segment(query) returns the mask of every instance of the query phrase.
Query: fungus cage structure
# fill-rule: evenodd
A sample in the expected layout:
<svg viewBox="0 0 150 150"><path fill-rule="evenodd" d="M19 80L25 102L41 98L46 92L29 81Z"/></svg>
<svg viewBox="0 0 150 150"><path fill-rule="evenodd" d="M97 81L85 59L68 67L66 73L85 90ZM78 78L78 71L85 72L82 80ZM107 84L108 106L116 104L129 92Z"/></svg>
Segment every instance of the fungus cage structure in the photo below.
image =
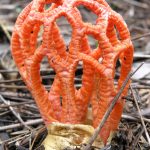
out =
<svg viewBox="0 0 150 150"><path fill-rule="evenodd" d="M82 124L85 120L89 103L91 104L92 108L93 122L93 126L97 127L112 100L120 88L123 82L130 71L133 59L133 47L128 29L122 17L118 13L114 12L104 0L33 0L21 13L17 19L12 37L11 44L12 54L21 75L28 88L31 92L39 108L41 114L46 124L50 124L52 122L58 122L76 124ZM110 133L116 129L120 120L124 103L124 101L120 98L100 133L101 138L105 143ZM40 63L44 57L47 57L49 64L54 70L56 74L54 81L49 92L47 91L41 81L40 70ZM60 18L61 16L65 16L72 28L72 32L71 41L69 45L69 49L67 52L65 43L60 33L59 28L56 23L56 19ZM83 5L97 15L96 24L87 23L83 22L81 15L76 6ZM82 84L81 88L76 90L74 83L75 72L80 61L83 65ZM115 68L117 60L119 60L121 64L120 78L119 78L117 86L114 85ZM95 49L91 49L87 37L88 35L92 35L98 42L98 47ZM43 26L42 42L40 46L37 46L37 39L41 26ZM127 93L129 83L123 92L122 96ZM52 5L47 9L44 8L48 4ZM62 96L62 103L61 105L60 98Z"/></svg>

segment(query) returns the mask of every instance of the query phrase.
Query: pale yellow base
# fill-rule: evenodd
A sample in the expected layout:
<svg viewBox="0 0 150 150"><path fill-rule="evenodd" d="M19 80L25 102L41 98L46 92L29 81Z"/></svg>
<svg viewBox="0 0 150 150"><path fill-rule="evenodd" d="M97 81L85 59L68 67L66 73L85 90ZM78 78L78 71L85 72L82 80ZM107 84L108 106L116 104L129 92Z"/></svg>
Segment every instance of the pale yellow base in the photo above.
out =
<svg viewBox="0 0 150 150"><path fill-rule="evenodd" d="M94 129L92 126L88 125L78 124L74 125L70 124L54 123L53 123L48 126L48 134L45 140L43 141L42 145L44 145L45 149L46 150L62 150L66 148L68 148L73 149L78 147L78 148L82 147L83 144L88 142L89 138L93 135L94 131ZM101 148L104 146L102 141L100 140L102 139L98 139L94 142L93 146L95 146L99 148ZM110 137L109 141L111 139Z"/></svg>

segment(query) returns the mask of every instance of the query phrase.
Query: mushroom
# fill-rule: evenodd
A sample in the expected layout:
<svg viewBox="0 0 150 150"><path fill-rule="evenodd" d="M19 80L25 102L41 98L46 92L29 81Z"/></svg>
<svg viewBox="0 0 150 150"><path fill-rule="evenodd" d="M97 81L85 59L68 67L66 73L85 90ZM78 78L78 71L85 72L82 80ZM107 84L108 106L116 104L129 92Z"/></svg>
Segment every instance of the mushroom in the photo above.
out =
<svg viewBox="0 0 150 150"><path fill-rule="evenodd" d="M89 104L92 106L93 126L96 128L100 122L110 103L117 93L126 77L131 70L133 58L133 47L128 29L123 19L119 14L112 10L105 0L33 0L20 14L16 22L11 41L11 48L13 57L16 64L23 79L35 100L46 125L48 125L54 122L58 122L68 124L84 124ZM117 129L121 116L124 104L124 100L120 97L112 112L106 122L99 135L105 144L110 134ZM49 64L55 71L56 75L50 91L47 91L41 81L40 70L40 63L44 57L47 57ZM62 36L57 25L56 20L62 16L66 17L72 28L72 34L68 52L66 50L66 46ZM82 20L81 14L77 8L78 5L83 5L97 15L96 24L86 23ZM75 71L80 61L83 65L82 85L80 89L76 89L74 85ZM116 87L114 84L114 80L116 63L119 59L121 66L120 76ZM88 35L92 35L98 42L98 47L95 49L91 49L87 37ZM39 31L43 25L42 44L37 47L37 39ZM122 94L123 97L127 94L129 83ZM45 9L46 5L52 3L51 8ZM61 106L60 97L62 97L62 104Z"/></svg>

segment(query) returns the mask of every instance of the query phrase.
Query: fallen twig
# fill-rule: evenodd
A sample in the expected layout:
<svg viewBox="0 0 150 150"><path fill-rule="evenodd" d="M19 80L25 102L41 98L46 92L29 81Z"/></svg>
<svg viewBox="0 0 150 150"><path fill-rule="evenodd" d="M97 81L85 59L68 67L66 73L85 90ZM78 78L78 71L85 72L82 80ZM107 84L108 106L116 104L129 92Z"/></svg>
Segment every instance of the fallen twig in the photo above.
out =
<svg viewBox="0 0 150 150"><path fill-rule="evenodd" d="M27 104L35 104L35 102L33 101L29 101L31 102L24 102L12 104L7 105L9 104L7 104L0 106L0 108L7 108L11 106L12 107L14 107Z"/></svg>
<svg viewBox="0 0 150 150"><path fill-rule="evenodd" d="M19 121L19 122L27 128L30 129L30 127L24 123L24 122L21 117L19 113L16 112L13 108L14 107L9 106L9 104L2 96L1 94L0 97L1 101L3 101L7 106L8 104L8 107L10 110Z"/></svg>
<svg viewBox="0 0 150 150"><path fill-rule="evenodd" d="M137 117L130 115L126 114L122 114L122 119L125 119L133 121L140 121L140 119L138 115ZM144 121L148 123L150 123L150 119L144 118L143 119Z"/></svg>
<svg viewBox="0 0 150 150"><path fill-rule="evenodd" d="M7 29L3 24L4 23L0 22L0 25L2 29L6 35L7 39L8 37L9 43L11 41L11 37Z"/></svg>
<svg viewBox="0 0 150 150"><path fill-rule="evenodd" d="M139 58L146 59L144 58L149 59L150 59L150 55L146 55L138 54L134 54L134 58Z"/></svg>
<svg viewBox="0 0 150 150"><path fill-rule="evenodd" d="M133 0L122 0L130 4L144 9L148 9L149 7L147 4L143 3Z"/></svg>
<svg viewBox="0 0 150 150"><path fill-rule="evenodd" d="M137 96L137 91L136 94L133 90L132 86L130 86L130 87L133 97L135 103L140 117L141 121L142 124L144 129L147 140L150 146L150 137L146 128L146 126L143 119L140 108L138 104L137 99L139 99L139 96Z"/></svg>
<svg viewBox="0 0 150 150"><path fill-rule="evenodd" d="M145 34L135 37L132 38L132 41L138 40L144 37L150 36L150 33L145 33Z"/></svg>
<svg viewBox="0 0 150 150"><path fill-rule="evenodd" d="M138 135L137 135L132 144L132 150L136 150L136 145L137 145L140 138L144 131L144 128L143 128Z"/></svg>
<svg viewBox="0 0 150 150"><path fill-rule="evenodd" d="M2 126L0 127L0 131L2 131L15 128L20 127L22 127L22 124L21 123L17 123L17 124L8 125L6 126ZM34 125L38 124L43 123L43 119L33 119L35 120L31 120L23 123L25 123L25 125Z"/></svg>

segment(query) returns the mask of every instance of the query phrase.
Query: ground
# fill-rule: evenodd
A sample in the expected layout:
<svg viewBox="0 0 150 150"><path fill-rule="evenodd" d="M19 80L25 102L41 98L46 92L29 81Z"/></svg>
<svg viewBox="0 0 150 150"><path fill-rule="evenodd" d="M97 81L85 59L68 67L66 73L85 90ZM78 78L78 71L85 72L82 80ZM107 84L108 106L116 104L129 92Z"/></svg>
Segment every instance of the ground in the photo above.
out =
<svg viewBox="0 0 150 150"><path fill-rule="evenodd" d="M22 80L12 59L10 51L10 40L16 18L23 8L27 5L30 0L21 1L17 0L1 0L0 3L0 145L0 149L2 148L12 150L17 148L21 150L26 149L33 144L34 148L39 146L46 133L43 123L36 105L31 95ZM133 68L134 71L141 62L146 62L132 78L131 88L130 89L127 96L124 98L126 102L119 127L110 145L106 145L105 150L115 149L116 150L126 150L130 149L141 150L146 150L150 149L148 139L150 132L150 1L148 0L109 0L107 1L113 9L121 14L126 22L131 33L132 40L135 48ZM47 66L46 61L43 61L41 69L41 73L43 80L43 82L49 89L55 75L54 71ZM65 39L66 44L68 44L70 40L71 28L66 21L62 17L58 22L59 27L61 28L61 32ZM84 21L95 22L96 16L88 10L83 7L79 7ZM78 68L75 81L76 87L81 87L81 82L80 78L82 73L81 66L78 66ZM97 42L91 37L88 37L92 48L97 47ZM116 82L119 74L119 63L118 62L116 77L115 75ZM38 137L36 133L40 133Z"/></svg>

